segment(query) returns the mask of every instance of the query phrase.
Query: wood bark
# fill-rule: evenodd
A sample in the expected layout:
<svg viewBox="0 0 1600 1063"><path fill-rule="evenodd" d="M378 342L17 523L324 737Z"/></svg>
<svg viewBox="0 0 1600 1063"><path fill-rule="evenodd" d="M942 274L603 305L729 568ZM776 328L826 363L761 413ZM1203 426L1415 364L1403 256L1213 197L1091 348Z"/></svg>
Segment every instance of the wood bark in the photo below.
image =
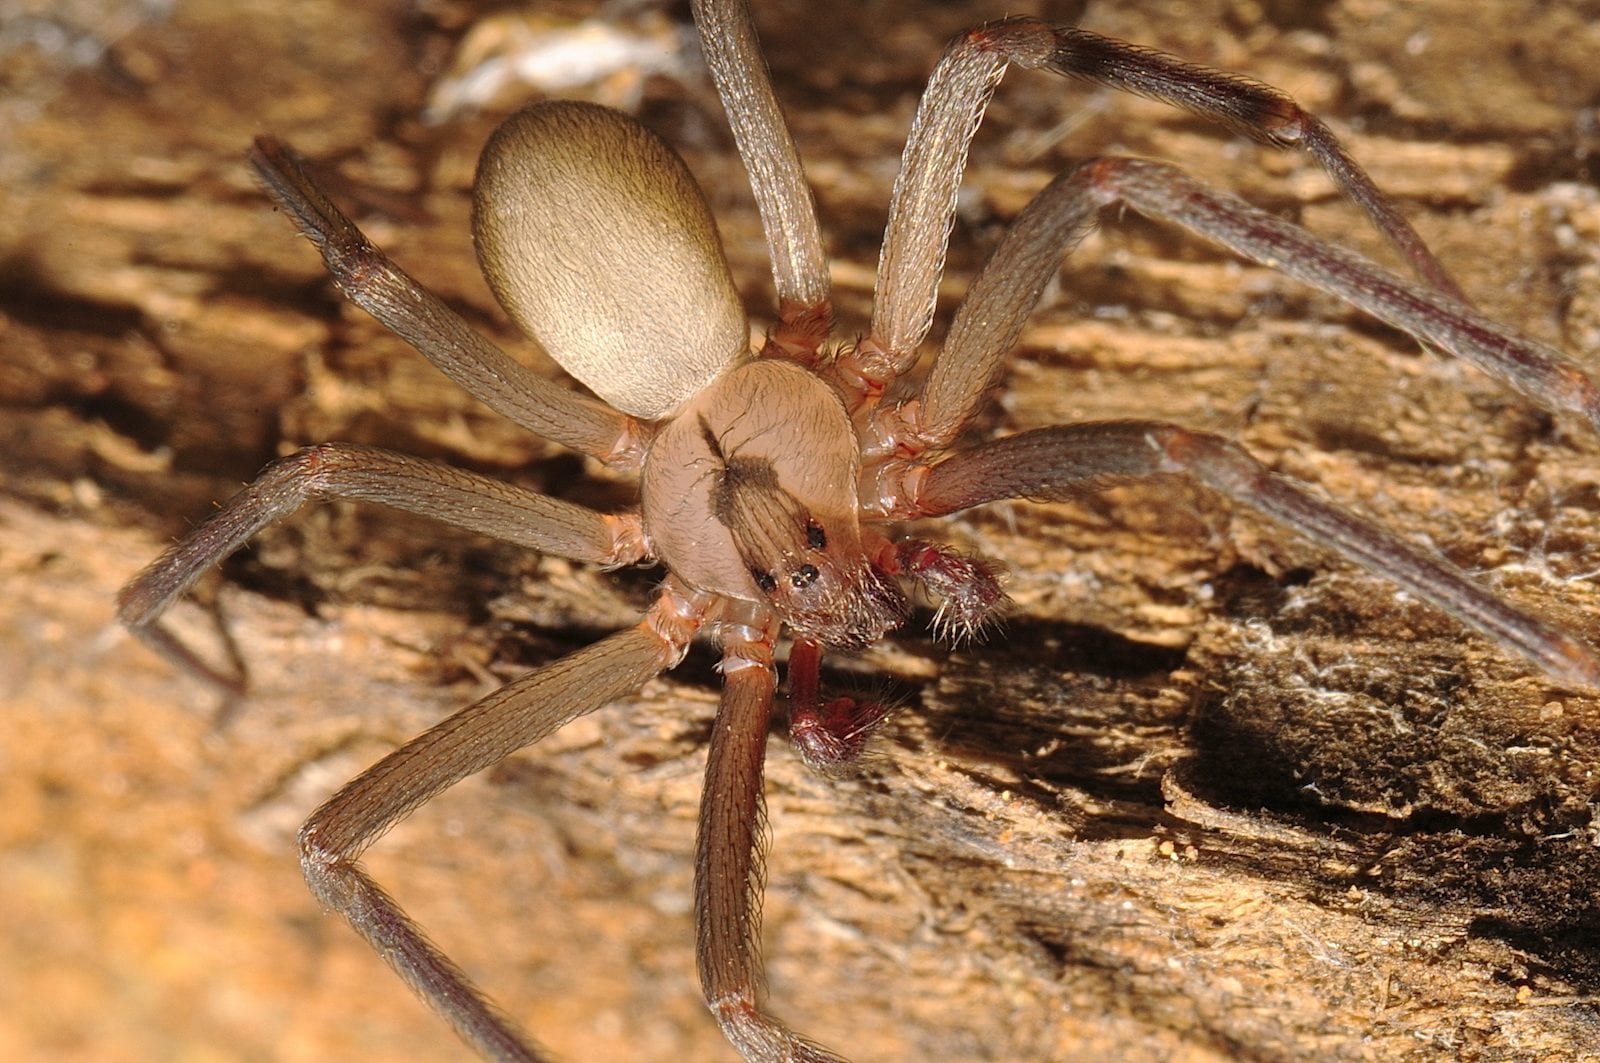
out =
<svg viewBox="0 0 1600 1063"><path fill-rule="evenodd" d="M625 625L650 598L654 572L602 574L386 513L338 506L302 513L229 562L178 620L203 645L226 632L251 668L251 696L227 709L112 626L115 588L271 458L323 439L390 445L603 508L627 503L629 486L496 420L331 290L314 253L252 185L241 155L266 130L293 142L393 257L504 344L517 342L475 271L467 195L477 151L511 100L431 126L418 117L467 30L497 9L478 3L132 3L20 11L0 49L0 663L0 1052L9 1058L188 1059L468 1058L464 1048L300 882L293 832L314 806L383 752L498 681ZM777 736L769 762L770 865L763 937L778 1014L857 1060L1553 1060L1593 1055L1600 984L1600 829L1594 819L1600 699L1554 687L1436 613L1195 489L1125 487L1076 505L993 507L926 530L1004 562L1016 608L986 643L949 650L919 621L857 659L829 659L833 685L882 691L902 703L858 777L815 778ZM1516 600L1600 641L1600 435L1278 276L1133 218L1115 220L1068 261L1051 303L1030 326L980 431L1116 416L1160 417L1237 438L1272 466L1440 550ZM1330 120L1485 310L1588 360L1600 343L1600 196L1595 192L1600 31L1584 3L1444 1L1136 2L1033 10L1261 78ZM373 849L374 873L510 1013L565 1058L731 1059L694 984L690 853L704 747L720 679L706 650L678 671L438 799ZM823 210L846 337L864 326L887 193L916 96L948 36L1016 5L756 3L774 75ZM1112 150L1163 158L1379 257L1384 249L1309 162L1243 142L1156 104L1016 71L1002 88L973 157L938 325L1026 197L1073 160ZM639 94L641 115L681 148L710 196L751 313L770 322L770 283L754 210L714 96L689 56L681 69L590 90ZM539 11L583 19L594 5L550 3Z"/></svg>

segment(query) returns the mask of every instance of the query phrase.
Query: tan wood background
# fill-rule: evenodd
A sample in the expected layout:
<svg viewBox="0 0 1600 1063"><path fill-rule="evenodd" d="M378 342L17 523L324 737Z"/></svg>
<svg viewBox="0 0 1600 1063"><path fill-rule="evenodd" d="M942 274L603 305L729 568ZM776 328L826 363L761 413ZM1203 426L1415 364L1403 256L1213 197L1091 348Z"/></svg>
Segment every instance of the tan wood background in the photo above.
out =
<svg viewBox="0 0 1600 1063"><path fill-rule="evenodd" d="M467 226L469 176L494 111L427 126L418 117L464 34L497 5L447 1L0 3L0 1053L11 1059L270 1060L466 1058L466 1051L301 884L293 850L297 823L344 779L489 684L624 625L649 597L652 573L599 574L381 512L334 507L301 514L225 565L210 597L252 669L253 697L219 723L215 699L110 626L115 588L272 457L321 439L379 442L601 506L625 504L628 488L495 420L330 289L314 254L254 188L240 158L252 135L273 130L320 163L337 195L397 259L504 343L511 333L476 274ZM1417 603L1195 490L1124 488L1079 505L997 507L950 522L939 533L1005 562L1017 608L991 642L951 653L919 624L829 675L903 702L858 779L817 779L777 740L770 761L771 862L764 938L778 1013L858 1060L1542 1060L1583 1058L1600 1033L1600 828L1594 818L1600 699L1552 686ZM1238 437L1265 461L1438 548L1508 593L1596 640L1600 436L1325 299L1132 218L1084 245L1024 341L984 431L1107 416L1160 416ZM1486 309L1584 357L1600 347L1599 24L1587 2L1213 0L1044 3L1037 12L1263 78L1330 119ZM689 852L716 673L700 651L680 671L445 796L377 845L373 869L506 1008L567 1059L730 1059L694 986ZM945 38L1016 3L758 3L767 49L823 209L848 336L863 327L882 216L909 113ZM1383 250L1313 168L1153 104L1034 74L1012 73L980 138L940 322L1009 217L1068 160L1113 150L1166 158L1377 255ZM769 286L753 210L714 98L692 64L638 83L644 116L681 148L709 190L753 314L765 319ZM549 3L539 11L584 18L595 5ZM614 4L605 16L632 27L642 5Z"/></svg>

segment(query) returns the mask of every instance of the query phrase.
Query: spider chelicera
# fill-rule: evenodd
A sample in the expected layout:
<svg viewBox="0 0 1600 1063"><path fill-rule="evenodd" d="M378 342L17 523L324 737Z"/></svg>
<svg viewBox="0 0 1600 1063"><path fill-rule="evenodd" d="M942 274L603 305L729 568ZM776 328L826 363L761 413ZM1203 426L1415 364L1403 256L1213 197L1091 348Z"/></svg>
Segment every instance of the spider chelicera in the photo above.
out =
<svg viewBox="0 0 1600 1063"><path fill-rule="evenodd" d="M855 344L833 343L829 279L811 193L773 96L744 0L702 0L693 5L703 47L761 209L779 301L777 325L756 353L705 199L674 152L632 117L590 104L552 101L516 112L491 138L478 168L473 225L483 269L506 311L598 399L547 383L501 352L381 254L307 177L293 153L271 137L258 140L250 160L271 194L318 247L339 287L474 396L524 428L641 479L640 505L611 515L377 448L325 443L283 458L130 583L121 596L121 619L156 649L223 687L238 681L204 663L159 624L160 615L205 569L308 500L343 499L386 504L544 552L610 567L656 561L668 570L655 604L637 625L506 684L385 757L318 808L300 832L308 883L477 1048L495 1059L540 1059L540 1051L479 993L363 870L360 854L389 827L448 786L633 690L680 661L696 637L719 644L725 685L710 744L696 855L695 907L701 986L726 1036L748 1060L837 1059L766 1011L756 933L760 906L762 769L781 633L793 635L787 674L792 734L808 763L829 771L853 762L885 714L878 703L818 694L822 651L864 648L906 620L909 583L940 601L937 627L956 638L978 631L1005 601L994 566L934 542L894 537L894 525L1010 498L1060 500L1133 479L1186 476L1329 548L1441 609L1561 682L1600 688L1600 660L1583 642L1489 593L1442 559L1307 493L1223 438L1152 420L1067 424L967 446L962 438L1061 259L1112 205L1174 223L1337 296L1429 344L1478 365L1544 406L1600 420L1600 394L1574 362L1474 312L1427 248L1322 124L1274 89L1091 33L1013 17L959 35L933 73L913 125L891 202L869 331ZM1420 279L1405 280L1160 163L1108 156L1069 170L1032 199L973 282L925 379L908 377L929 330L968 147L988 100L1009 63L1053 72L1163 99L1267 143L1306 150L1390 241Z"/></svg>

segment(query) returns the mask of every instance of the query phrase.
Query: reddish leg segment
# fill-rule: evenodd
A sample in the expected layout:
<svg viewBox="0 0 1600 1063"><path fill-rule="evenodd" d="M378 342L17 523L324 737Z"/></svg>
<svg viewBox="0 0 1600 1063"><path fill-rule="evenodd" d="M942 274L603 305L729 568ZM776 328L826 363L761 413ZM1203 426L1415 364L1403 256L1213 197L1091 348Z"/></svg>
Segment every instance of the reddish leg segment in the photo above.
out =
<svg viewBox="0 0 1600 1063"><path fill-rule="evenodd" d="M895 544L896 571L903 573L924 587L940 601L933 623L936 634L955 643L977 638L1008 601L1000 585L1000 568L990 562L963 554L941 544L912 539Z"/></svg>
<svg viewBox="0 0 1600 1063"><path fill-rule="evenodd" d="M813 640L796 639L790 653L787 672L790 739L807 767L821 774L838 774L858 762L869 740L888 717L888 706L880 699L861 700L847 695L822 703L819 690L821 646Z"/></svg>

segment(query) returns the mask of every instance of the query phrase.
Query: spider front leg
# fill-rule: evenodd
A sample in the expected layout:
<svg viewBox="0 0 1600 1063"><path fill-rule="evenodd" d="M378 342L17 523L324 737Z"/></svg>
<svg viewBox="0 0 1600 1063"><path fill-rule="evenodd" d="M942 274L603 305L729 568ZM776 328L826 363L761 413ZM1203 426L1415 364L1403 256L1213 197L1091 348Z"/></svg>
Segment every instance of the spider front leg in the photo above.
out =
<svg viewBox="0 0 1600 1063"><path fill-rule="evenodd" d="M1302 148L1315 159L1432 288L1460 302L1460 291L1412 228L1323 124L1278 90L1246 78L1192 64L1158 52L1077 29L1058 28L1033 18L1010 18L970 29L951 44L929 81L913 121L894 188L875 286L875 303L870 335L845 366L847 374L862 379L870 392L910 368L930 327L961 181L973 137L1007 65L1014 62L1148 96L1184 108L1271 146Z"/></svg>
<svg viewBox="0 0 1600 1063"><path fill-rule="evenodd" d="M301 867L313 892L325 904L339 911L409 985L487 1058L504 1061L535 1061L546 1058L504 1015L500 1014L359 864L359 855L397 822L454 783L547 736L571 720L626 695L680 661L700 621L704 596L683 594L669 582L656 606L639 624L515 680L451 716L373 765L313 813L300 832Z"/></svg>
<svg viewBox="0 0 1600 1063"><path fill-rule="evenodd" d="M1187 476L1305 536L1421 598L1533 663L1555 680L1600 690L1600 655L1572 635L1499 599L1450 563L1270 472L1240 447L1223 438L1155 421L1119 421L1058 426L1020 433L957 454L936 464L912 465L901 480L902 494L892 510L897 517L914 518L947 514L1003 498L1066 500L1117 482L1173 474Z"/></svg>
<svg viewBox="0 0 1600 1063"><path fill-rule="evenodd" d="M698 964L703 993L727 1039L752 1063L843 1063L842 1058L795 1033L763 1009L765 979L759 948L761 892L765 878L763 864L763 769L776 677L773 659L774 625L723 623L723 694L712 732L697 834L695 884Z"/></svg>
<svg viewBox="0 0 1600 1063"><path fill-rule="evenodd" d="M242 677L226 675L209 666L159 624L160 615L212 565L218 563L262 529L312 501L347 500L381 504L543 552L606 565L631 564L647 555L637 514L607 515L481 476L374 447L349 444L326 444L310 447L271 463L253 483L230 499L206 521L145 568L119 594L119 619L139 638L180 667L231 693L242 693Z"/></svg>

